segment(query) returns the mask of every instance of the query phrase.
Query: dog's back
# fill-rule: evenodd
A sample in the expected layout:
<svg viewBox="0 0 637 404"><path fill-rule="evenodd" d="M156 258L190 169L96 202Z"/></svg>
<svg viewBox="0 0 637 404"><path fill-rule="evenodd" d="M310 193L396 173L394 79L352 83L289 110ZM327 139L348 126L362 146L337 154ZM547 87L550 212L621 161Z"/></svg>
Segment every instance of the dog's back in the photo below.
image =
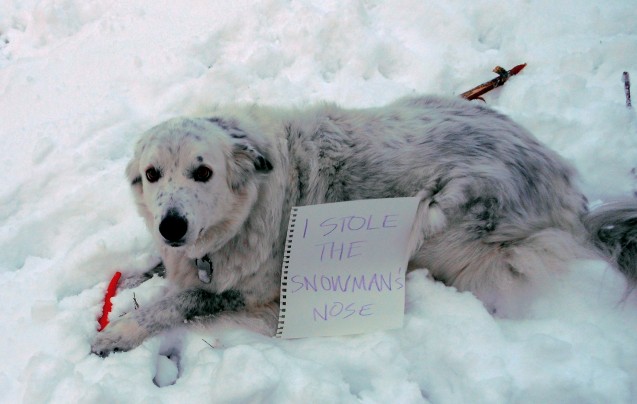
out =
<svg viewBox="0 0 637 404"><path fill-rule="evenodd" d="M345 110L332 106L324 106L292 120L288 135L291 152L300 161L309 161L300 171L308 173L300 182L300 205L348 200L422 195L423 199L419 214L421 236L419 246L412 256L411 267L427 267L435 277L462 290L471 290L493 310L505 315L514 314L527 303L521 297L538 283L565 270L570 259L596 256L583 223L588 214L586 197L575 187L575 170L558 155L541 144L526 130L501 114L475 103L434 97L405 98L380 109ZM615 254L627 274L635 278L634 243L633 248ZM614 245L625 242L614 237L610 242ZM627 210L634 216L637 209Z"/></svg>

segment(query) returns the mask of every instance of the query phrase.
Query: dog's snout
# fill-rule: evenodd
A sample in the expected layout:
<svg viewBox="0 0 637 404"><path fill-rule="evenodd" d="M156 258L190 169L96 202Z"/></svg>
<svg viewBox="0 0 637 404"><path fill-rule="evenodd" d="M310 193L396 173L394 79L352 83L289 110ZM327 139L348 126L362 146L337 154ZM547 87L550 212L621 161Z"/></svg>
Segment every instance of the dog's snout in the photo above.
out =
<svg viewBox="0 0 637 404"><path fill-rule="evenodd" d="M175 211L171 210L161 222L159 226L159 231L162 236L168 241L172 243L177 243L183 238L187 231L188 227L188 223L186 219L180 215Z"/></svg>

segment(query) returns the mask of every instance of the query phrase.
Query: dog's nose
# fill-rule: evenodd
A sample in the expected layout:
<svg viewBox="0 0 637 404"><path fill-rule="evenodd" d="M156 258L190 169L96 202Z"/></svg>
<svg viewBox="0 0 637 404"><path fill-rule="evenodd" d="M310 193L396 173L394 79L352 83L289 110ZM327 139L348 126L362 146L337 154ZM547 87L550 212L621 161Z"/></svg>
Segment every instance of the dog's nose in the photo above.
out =
<svg viewBox="0 0 637 404"><path fill-rule="evenodd" d="M176 242L180 241L187 232L188 224L187 220L174 211L169 211L165 218L161 222L159 226L159 231L162 236L169 242Z"/></svg>

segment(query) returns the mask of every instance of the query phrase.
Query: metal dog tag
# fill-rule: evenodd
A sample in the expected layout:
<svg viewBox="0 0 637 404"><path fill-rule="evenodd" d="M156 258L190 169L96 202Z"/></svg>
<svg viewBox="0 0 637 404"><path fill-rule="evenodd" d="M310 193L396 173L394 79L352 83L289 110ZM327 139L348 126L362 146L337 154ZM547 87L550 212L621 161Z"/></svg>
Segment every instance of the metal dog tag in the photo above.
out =
<svg viewBox="0 0 637 404"><path fill-rule="evenodd" d="M198 276L201 282L207 284L211 283L213 270L212 262L207 255L199 259L195 259L195 263L197 267L198 271Z"/></svg>

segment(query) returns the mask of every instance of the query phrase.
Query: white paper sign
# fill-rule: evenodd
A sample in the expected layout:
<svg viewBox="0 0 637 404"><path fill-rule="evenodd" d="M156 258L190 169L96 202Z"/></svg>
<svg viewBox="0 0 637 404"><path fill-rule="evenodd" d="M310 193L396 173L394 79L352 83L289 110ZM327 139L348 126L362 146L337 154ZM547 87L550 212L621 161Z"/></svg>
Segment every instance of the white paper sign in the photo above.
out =
<svg viewBox="0 0 637 404"><path fill-rule="evenodd" d="M289 223L281 285L281 304L277 336L284 338L345 335L401 327L403 322L405 295L405 273L408 260L408 242L420 198L404 198L364 200L298 207L293 208Z"/></svg>

